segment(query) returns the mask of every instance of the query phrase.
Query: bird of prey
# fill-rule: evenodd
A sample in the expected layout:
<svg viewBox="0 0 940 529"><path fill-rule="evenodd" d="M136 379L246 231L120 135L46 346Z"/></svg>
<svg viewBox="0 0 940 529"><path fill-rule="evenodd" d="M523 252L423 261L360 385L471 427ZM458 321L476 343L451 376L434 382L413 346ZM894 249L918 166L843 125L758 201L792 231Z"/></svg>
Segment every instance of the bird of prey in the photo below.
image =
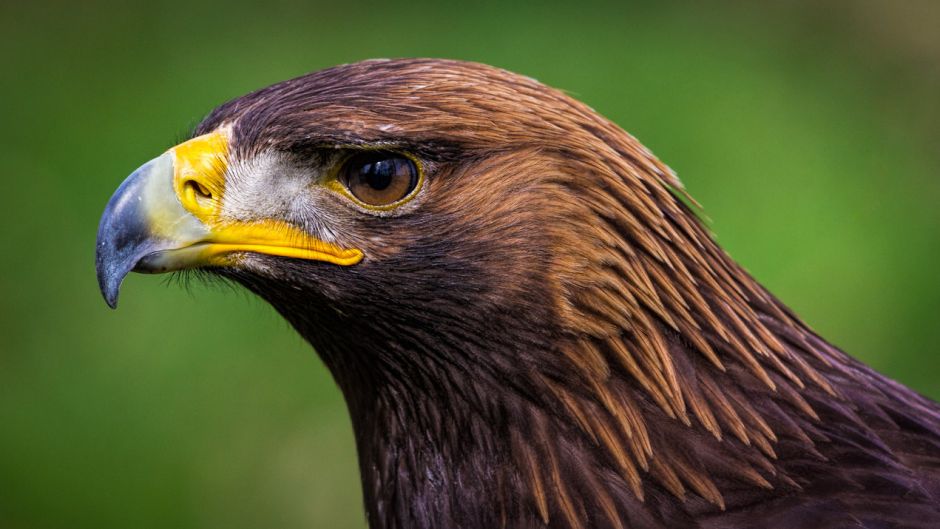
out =
<svg viewBox="0 0 940 529"><path fill-rule="evenodd" d="M199 268L242 285L271 304L315 348L345 396L354 429L368 521L372 528L573 528L660 529L938 528L940 518L940 405L875 372L823 340L716 245L675 175L628 133L573 98L523 76L480 64L430 58L363 62L326 69L253 92L215 108L187 140L140 167L115 191L100 222L95 262L105 301L114 307L121 281L130 270L153 273Z"/></svg>

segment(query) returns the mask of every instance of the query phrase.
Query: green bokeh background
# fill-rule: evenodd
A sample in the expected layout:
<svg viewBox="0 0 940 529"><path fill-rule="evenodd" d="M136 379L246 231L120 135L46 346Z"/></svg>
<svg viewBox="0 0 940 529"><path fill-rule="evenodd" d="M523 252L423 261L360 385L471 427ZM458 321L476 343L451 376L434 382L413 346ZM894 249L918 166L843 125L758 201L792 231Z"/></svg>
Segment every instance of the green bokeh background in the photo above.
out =
<svg viewBox="0 0 940 529"><path fill-rule="evenodd" d="M940 397L940 277L940 11L935 1L725 2L703 7L691 2L543 6L539 3L463 5L267 2L262 5L233 0L215 5L141 2L4 3L0 10L0 159L2 167L0 290L0 529L364 527L353 441L342 398L313 352L271 309L241 291L195 285L188 290L154 277L131 275L125 284L120 311L108 311L98 294L93 267L95 229L104 203L127 173L181 139L215 105L259 87L323 67L373 57L430 56L476 60L515 70L569 91L637 136L675 169L702 204L721 243L759 279L826 337L881 371L935 398Z"/></svg>

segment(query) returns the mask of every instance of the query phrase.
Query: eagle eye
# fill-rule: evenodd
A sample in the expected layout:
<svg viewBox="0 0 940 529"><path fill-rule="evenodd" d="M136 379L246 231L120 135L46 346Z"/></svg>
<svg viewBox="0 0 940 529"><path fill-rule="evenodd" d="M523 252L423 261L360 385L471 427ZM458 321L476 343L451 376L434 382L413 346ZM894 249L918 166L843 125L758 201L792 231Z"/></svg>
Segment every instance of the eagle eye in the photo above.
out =
<svg viewBox="0 0 940 529"><path fill-rule="evenodd" d="M365 205L379 207L391 206L411 195L418 185L420 173L416 164L412 159L400 154L388 152L364 152L354 155L345 162L340 171L338 179L354 197Z"/></svg>

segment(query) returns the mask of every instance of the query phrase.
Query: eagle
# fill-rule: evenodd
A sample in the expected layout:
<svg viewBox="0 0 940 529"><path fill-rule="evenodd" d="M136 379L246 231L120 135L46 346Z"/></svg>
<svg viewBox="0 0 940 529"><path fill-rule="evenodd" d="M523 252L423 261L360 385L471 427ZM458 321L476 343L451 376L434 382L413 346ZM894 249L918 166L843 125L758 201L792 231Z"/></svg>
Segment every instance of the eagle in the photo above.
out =
<svg viewBox="0 0 940 529"><path fill-rule="evenodd" d="M315 349L345 397L355 436L367 519L372 529L451 528L665 529L940 528L940 405L870 369L819 336L718 247L674 173L628 133L571 96L524 76L482 64L438 59L397 59L341 65L282 82L222 104L198 125L190 138L143 165L122 183L104 209L97 236L96 272L105 301L114 308L121 282L130 271L153 273L193 270L239 284L272 305Z"/></svg>

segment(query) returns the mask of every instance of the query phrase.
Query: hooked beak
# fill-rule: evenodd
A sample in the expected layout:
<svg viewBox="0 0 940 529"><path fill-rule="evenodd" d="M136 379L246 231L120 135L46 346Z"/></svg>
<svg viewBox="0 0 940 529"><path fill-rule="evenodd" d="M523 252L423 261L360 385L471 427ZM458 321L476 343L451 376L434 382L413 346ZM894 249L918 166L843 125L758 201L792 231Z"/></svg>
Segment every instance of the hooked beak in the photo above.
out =
<svg viewBox="0 0 940 529"><path fill-rule="evenodd" d="M251 221L225 219L222 213L228 157L228 140L225 131L216 131L184 142L138 168L119 187L109 201L101 218L97 235L96 268L99 286L107 304L115 309L121 283L130 271L158 273L197 267L234 265L239 253L252 252L294 258L323 261L346 266L358 263L364 255L357 249L344 249L316 238L288 223L274 219Z"/></svg>

